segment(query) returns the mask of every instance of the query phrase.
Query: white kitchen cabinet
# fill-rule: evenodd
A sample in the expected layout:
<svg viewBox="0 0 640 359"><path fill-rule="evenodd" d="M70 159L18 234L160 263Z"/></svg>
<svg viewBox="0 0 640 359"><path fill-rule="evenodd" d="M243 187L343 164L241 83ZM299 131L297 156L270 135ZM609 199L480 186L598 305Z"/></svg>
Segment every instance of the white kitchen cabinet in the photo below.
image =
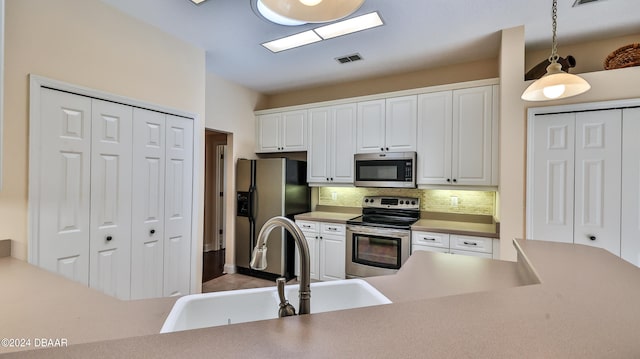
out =
<svg viewBox="0 0 640 359"><path fill-rule="evenodd" d="M328 223L321 223L319 260L320 264L319 268L321 281L345 279L346 233L346 226L342 224Z"/></svg>
<svg viewBox="0 0 640 359"><path fill-rule="evenodd" d="M30 194L30 212L35 220L32 229L34 253L32 263L121 299L140 298L189 293L191 274L191 229L193 150L193 120L42 87L34 103L40 103L38 115L31 118L32 140L30 180L34 189Z"/></svg>
<svg viewBox="0 0 640 359"><path fill-rule="evenodd" d="M428 251L482 257L499 259L499 253L494 253L494 247L499 247L499 240L486 237L481 237L452 234L421 231L412 231L412 252L417 251Z"/></svg>
<svg viewBox="0 0 640 359"><path fill-rule="evenodd" d="M417 105L417 95L406 96L361 102L358 103L357 118L357 153L401 152L416 151Z"/></svg>
<svg viewBox="0 0 640 359"><path fill-rule="evenodd" d="M332 280L345 279L345 265L346 245L345 241L346 227L344 224L340 224L308 221L296 221L296 223L302 230L309 246L310 264L310 275L311 279L325 281ZM295 268L294 272L296 276L300 275L298 248L296 245Z"/></svg>
<svg viewBox="0 0 640 359"><path fill-rule="evenodd" d="M621 145L623 122L621 109L537 115L530 124L529 177L530 185L528 195L530 225L527 238L553 241L570 242L600 247L620 256L621 240L621 194L629 195L620 189L622 170L621 160L623 156ZM637 141L637 132L633 141Z"/></svg>
<svg viewBox="0 0 640 359"><path fill-rule="evenodd" d="M354 183L354 167L353 156L356 144L356 104L351 104L309 109L309 126L307 160L307 180L310 184L347 183Z"/></svg>
<svg viewBox="0 0 640 359"><path fill-rule="evenodd" d="M471 88L423 94L418 96L418 144L417 148L418 156L417 183L428 185L446 185L493 186L497 185L497 173L493 167L497 165L498 149L494 144L497 125L497 114L494 110L495 104L493 93L496 86L484 86Z"/></svg>
<svg viewBox="0 0 640 359"><path fill-rule="evenodd" d="M307 151L307 110L297 110L278 113L259 115L256 120L256 141L257 145L256 152L260 153L277 152Z"/></svg>
<svg viewBox="0 0 640 359"><path fill-rule="evenodd" d="M493 238L471 236L452 234L450 236L450 247L451 251L460 251L477 252L491 254L493 250L492 239Z"/></svg>

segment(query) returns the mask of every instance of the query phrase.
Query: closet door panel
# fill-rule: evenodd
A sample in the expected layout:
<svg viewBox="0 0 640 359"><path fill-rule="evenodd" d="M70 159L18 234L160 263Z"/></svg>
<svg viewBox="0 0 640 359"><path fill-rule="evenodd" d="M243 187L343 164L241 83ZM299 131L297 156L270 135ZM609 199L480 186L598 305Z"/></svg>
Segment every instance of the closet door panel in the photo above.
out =
<svg viewBox="0 0 640 359"><path fill-rule="evenodd" d="M590 245L603 248L619 256L620 252L621 155L622 110L603 110L602 111L582 112L576 114L575 173L575 222L574 243Z"/></svg>
<svg viewBox="0 0 640 359"><path fill-rule="evenodd" d="M640 267L640 140L640 108L623 109L623 138L622 189L621 244L621 254L622 258Z"/></svg>
<svg viewBox="0 0 640 359"><path fill-rule="evenodd" d="M132 146L132 107L99 100L92 100L91 193L90 286L107 294L123 299L130 299L131 199L132 164L131 160Z"/></svg>
<svg viewBox="0 0 640 359"><path fill-rule="evenodd" d="M574 234L573 220L574 186L574 156L575 114L556 114L554 115L538 115L534 118L533 135L533 192L530 198L533 214L530 232L530 239L546 240L572 243Z"/></svg>
<svg viewBox="0 0 640 359"><path fill-rule="evenodd" d="M131 299L137 299L159 297L163 296L164 225L165 179L165 115L158 112L135 108L134 113L133 170L132 225L132 261L131 284Z"/></svg>
<svg viewBox="0 0 640 359"><path fill-rule="evenodd" d="M40 160L40 183L38 227L39 248L38 261L40 266L50 271L58 273L72 280L88 285L89 281L90 189L91 119L91 100L85 97L48 89L41 89L40 126L41 133Z"/></svg>
<svg viewBox="0 0 640 359"><path fill-rule="evenodd" d="M167 114L166 120L165 185L165 234L164 257L164 295L168 296L188 294L190 289L190 270L191 226L193 146L193 120Z"/></svg>

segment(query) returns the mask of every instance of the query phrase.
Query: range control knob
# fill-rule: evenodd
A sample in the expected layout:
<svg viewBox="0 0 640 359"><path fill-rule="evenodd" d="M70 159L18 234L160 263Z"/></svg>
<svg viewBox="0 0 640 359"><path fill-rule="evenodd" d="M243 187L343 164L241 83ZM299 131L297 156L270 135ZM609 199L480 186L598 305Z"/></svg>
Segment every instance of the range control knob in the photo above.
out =
<svg viewBox="0 0 640 359"><path fill-rule="evenodd" d="M367 203L369 202L369 199L365 199L364 202Z"/></svg>
<svg viewBox="0 0 640 359"><path fill-rule="evenodd" d="M404 204L404 201L402 200L400 200L399 204L402 205Z"/></svg>
<svg viewBox="0 0 640 359"><path fill-rule="evenodd" d="M411 201L412 206L413 205L416 205L416 201L414 200L415 201Z"/></svg>

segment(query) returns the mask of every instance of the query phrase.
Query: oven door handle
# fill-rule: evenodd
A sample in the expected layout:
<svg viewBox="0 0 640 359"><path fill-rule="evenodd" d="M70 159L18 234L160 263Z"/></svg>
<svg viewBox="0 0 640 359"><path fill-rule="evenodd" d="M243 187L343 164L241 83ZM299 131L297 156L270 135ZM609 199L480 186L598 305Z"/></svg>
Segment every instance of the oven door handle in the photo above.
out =
<svg viewBox="0 0 640 359"><path fill-rule="evenodd" d="M406 229L394 229L378 227L374 227L355 225L348 225L347 230L353 233L358 233L375 235L380 236L407 236L410 234L410 230Z"/></svg>

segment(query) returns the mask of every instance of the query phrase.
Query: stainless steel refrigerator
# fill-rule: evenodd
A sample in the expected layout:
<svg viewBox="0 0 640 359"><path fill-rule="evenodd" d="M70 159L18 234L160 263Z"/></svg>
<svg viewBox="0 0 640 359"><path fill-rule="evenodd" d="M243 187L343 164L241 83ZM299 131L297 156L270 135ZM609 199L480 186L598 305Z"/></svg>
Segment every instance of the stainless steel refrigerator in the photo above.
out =
<svg viewBox="0 0 640 359"><path fill-rule="evenodd" d="M257 271L250 268L250 258L256 243L259 231L267 220L275 216L285 216L291 219L297 214L310 211L310 190L306 181L306 162L279 158L253 160L239 159L237 163L236 180L236 192L237 206L235 236L235 257L237 270L240 273L268 279L272 279L283 276L290 280L294 275L294 256L295 244L293 238L283 229L277 228L271 231L267 243L267 268L263 271Z"/></svg>

